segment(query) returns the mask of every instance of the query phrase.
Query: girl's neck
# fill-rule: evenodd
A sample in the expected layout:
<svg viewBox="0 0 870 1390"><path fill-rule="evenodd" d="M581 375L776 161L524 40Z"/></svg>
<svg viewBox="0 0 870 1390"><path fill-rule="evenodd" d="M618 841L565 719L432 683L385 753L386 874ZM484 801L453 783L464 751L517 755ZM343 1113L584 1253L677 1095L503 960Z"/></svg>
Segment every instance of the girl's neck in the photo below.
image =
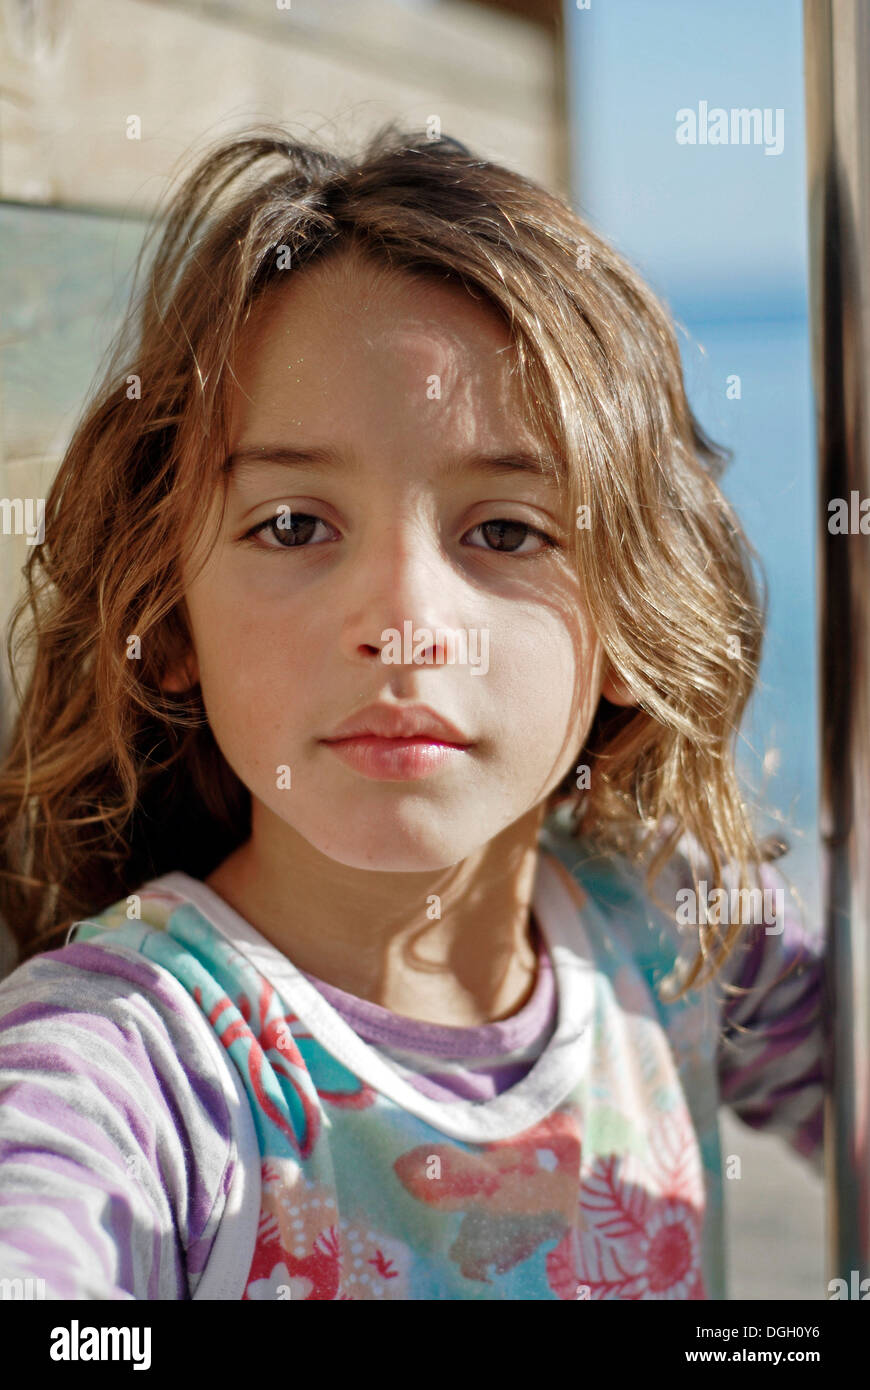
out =
<svg viewBox="0 0 870 1390"><path fill-rule="evenodd" d="M251 838L231 855L204 881L299 968L338 988L410 1018L457 1027L475 1026L513 1015L526 1002L534 986L538 961L531 930L531 900L538 857L538 834L546 810L542 803L456 866L411 874L347 868L317 851L285 823L254 802Z"/></svg>

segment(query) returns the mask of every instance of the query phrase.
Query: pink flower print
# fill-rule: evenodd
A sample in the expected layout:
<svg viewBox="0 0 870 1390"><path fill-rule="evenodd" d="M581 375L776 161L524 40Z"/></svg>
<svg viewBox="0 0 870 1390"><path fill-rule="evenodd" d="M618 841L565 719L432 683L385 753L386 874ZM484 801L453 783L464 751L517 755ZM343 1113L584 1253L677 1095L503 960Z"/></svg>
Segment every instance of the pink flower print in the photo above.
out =
<svg viewBox="0 0 870 1390"><path fill-rule="evenodd" d="M256 1244L244 1298L263 1300L283 1298L296 1296L308 1300L331 1300L337 1297L340 1280L340 1247L335 1231L336 1207L325 1195L317 1199L312 1192L307 1195L295 1184L284 1191L264 1183L260 1220Z"/></svg>
<svg viewBox="0 0 870 1390"><path fill-rule="evenodd" d="M642 1296L647 1298L688 1300L704 1297L700 1274L700 1246L697 1213L681 1202L668 1202L657 1205L646 1226L641 1253L647 1291Z"/></svg>
<svg viewBox="0 0 870 1390"><path fill-rule="evenodd" d="M643 1161L635 1154L597 1155L581 1175L576 1225L547 1256L547 1277L551 1288L558 1298L695 1300L705 1298L701 1262L701 1243L705 1197L698 1153L688 1116L680 1113L663 1116L651 1132L648 1155Z"/></svg>
<svg viewBox="0 0 870 1390"><path fill-rule="evenodd" d="M304 1301L312 1296L314 1285L311 1279L304 1275L298 1276L291 1274L286 1264L281 1262L274 1266L268 1277L250 1281L243 1297L248 1300L271 1301L284 1299L292 1301Z"/></svg>
<svg viewBox="0 0 870 1390"><path fill-rule="evenodd" d="M307 1181L299 1166L290 1161L271 1159L263 1164L261 1217L244 1299L350 1300L405 1299L410 1253L404 1245L369 1229L366 1222L341 1218L329 1189Z"/></svg>
<svg viewBox="0 0 870 1390"><path fill-rule="evenodd" d="M697 1210L680 1203L665 1199L652 1204L642 1231L610 1240L603 1239L593 1231L569 1232L547 1257L547 1277L551 1289L560 1299L679 1300L697 1300L705 1298L700 1259L700 1230Z"/></svg>

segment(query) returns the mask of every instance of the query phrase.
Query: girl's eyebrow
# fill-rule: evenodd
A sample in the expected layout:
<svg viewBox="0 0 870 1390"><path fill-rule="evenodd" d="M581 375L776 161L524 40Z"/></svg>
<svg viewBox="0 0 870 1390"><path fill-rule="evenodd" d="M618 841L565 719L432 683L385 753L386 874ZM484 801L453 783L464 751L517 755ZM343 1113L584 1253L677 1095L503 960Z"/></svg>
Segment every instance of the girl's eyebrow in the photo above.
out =
<svg viewBox="0 0 870 1390"><path fill-rule="evenodd" d="M224 460L223 471L231 476L255 471L259 466L274 464L289 468L305 468L319 470L343 470L357 475L360 471L357 462L328 447L295 447L264 445L246 447L235 451ZM448 480L469 472L485 473L491 476L513 476L526 473L554 485L561 471L556 460L549 455L520 450L507 453L477 454L456 457L445 463L439 471L439 477Z"/></svg>

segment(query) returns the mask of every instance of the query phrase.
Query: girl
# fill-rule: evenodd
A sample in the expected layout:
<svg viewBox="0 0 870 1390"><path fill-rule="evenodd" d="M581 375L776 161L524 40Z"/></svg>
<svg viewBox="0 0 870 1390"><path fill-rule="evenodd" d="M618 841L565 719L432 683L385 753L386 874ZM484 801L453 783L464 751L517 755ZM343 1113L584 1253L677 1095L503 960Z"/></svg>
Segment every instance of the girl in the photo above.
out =
<svg viewBox="0 0 870 1390"><path fill-rule="evenodd" d="M666 312L629 266L559 198L448 138L433 142L385 126L356 160L290 141L279 128L234 138L211 150L172 202L132 328L76 432L46 503L45 538L26 565L32 641L28 679L0 780L3 911L23 958L0 988L0 1275L43 1280L49 1297L66 1299L694 1299L723 1298L719 1100L821 1164L822 1057L821 966L739 801L731 746L758 669L763 619L747 544L715 481L724 454L705 438L686 403L674 333Z"/></svg>

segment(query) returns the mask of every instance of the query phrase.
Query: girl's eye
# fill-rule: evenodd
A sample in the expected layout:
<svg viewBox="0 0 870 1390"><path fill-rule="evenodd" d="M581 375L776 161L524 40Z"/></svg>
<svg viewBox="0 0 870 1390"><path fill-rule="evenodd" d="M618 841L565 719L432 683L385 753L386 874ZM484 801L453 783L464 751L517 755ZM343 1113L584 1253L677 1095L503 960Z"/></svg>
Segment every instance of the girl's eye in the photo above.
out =
<svg viewBox="0 0 870 1390"><path fill-rule="evenodd" d="M327 528L327 524L320 518L310 514L285 510L253 526L245 535L244 539L251 539L254 545L269 549L287 548L304 548L311 539L319 525ZM278 544L267 543L263 546L256 538L260 532L267 533L276 540Z"/></svg>
<svg viewBox="0 0 870 1390"><path fill-rule="evenodd" d="M483 533L488 544L484 547L471 547L492 549L495 553L526 554L537 554L556 545L554 538L538 528L522 521L499 518L480 524L467 534ZM520 547L529 539L535 537L542 543L531 551L521 551Z"/></svg>

